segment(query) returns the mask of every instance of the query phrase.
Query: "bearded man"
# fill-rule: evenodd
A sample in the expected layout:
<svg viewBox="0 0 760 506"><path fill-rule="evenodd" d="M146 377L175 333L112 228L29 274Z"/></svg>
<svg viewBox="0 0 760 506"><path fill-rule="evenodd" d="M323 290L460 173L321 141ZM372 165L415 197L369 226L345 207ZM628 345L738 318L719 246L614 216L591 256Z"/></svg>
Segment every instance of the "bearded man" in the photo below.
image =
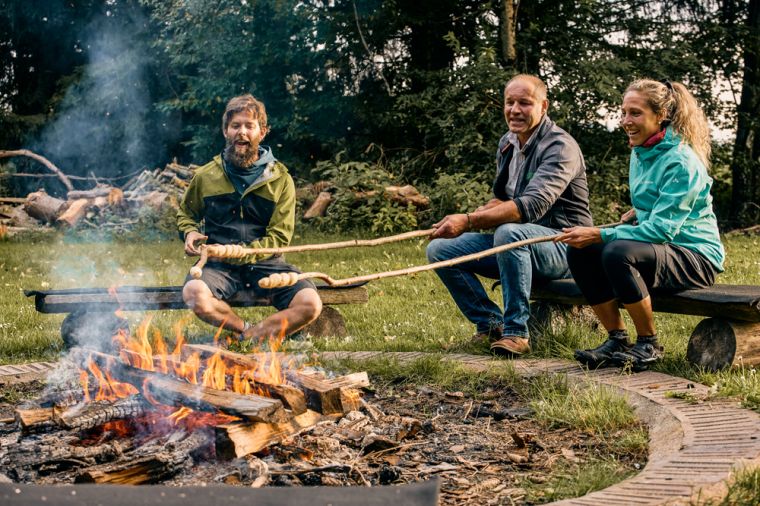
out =
<svg viewBox="0 0 760 506"><path fill-rule="evenodd" d="M560 235L563 228L592 224L584 159L576 141L547 117L548 104L546 84L537 76L521 74L514 77L507 83L504 92L504 114L509 130L500 140L496 158L497 172L493 187L494 198L473 212L448 215L432 226L436 228L426 252L430 262L438 262L531 238ZM474 261L435 270L462 312L477 328L472 341L490 341L490 349L495 354L510 356L520 355L530 351L528 326L530 290L534 280L543 281L570 277L566 256L566 247L563 243L543 242L510 250ZM477 275L500 280L503 298L503 311L488 297Z"/></svg>
<svg viewBox="0 0 760 506"><path fill-rule="evenodd" d="M199 246L204 240L210 244L239 244L252 248L274 248L288 246L293 235L295 219L295 185L286 167L275 158L270 147L259 145L268 132L267 117L264 104L248 94L232 98L227 104L222 121L222 129L226 142L225 151L197 170L182 200L177 217L178 228L184 241L185 253L190 256L200 255ZM307 280L300 280L294 286L272 289L259 288L257 281L274 273L299 272L297 268L285 262L282 255L250 255L241 259L228 259L224 262L208 261L200 279L187 278L183 290L183 299L200 319L215 326L221 325L239 335L241 339L261 341L269 337L293 334L316 319L321 312L322 304L314 284ZM253 291L256 296L268 298L278 312L255 324L242 320L225 301L241 290Z"/></svg>

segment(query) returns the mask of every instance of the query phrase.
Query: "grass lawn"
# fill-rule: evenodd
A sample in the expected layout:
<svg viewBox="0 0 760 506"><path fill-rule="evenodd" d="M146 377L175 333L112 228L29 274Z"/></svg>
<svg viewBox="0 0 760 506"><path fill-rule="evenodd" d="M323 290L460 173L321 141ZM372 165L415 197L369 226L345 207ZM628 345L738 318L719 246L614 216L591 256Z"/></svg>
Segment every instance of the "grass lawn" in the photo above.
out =
<svg viewBox="0 0 760 506"><path fill-rule="evenodd" d="M58 333L64 315L38 314L31 299L24 297L23 289L55 289L120 285L160 286L181 284L193 260L185 258L179 241L149 242L79 243L69 237L58 235L30 241L8 240L0 243L0 363L15 363L56 358L62 344ZM474 329L459 312L445 289L432 271L409 276L383 279L367 284L371 301L365 305L340 306L348 327L348 337L317 339L314 344L321 350L362 350L460 352L483 353L488 351L467 342ZM714 373L701 372L686 362L685 355L689 334L701 318L660 313L655 316L661 339L666 349L666 358L656 369L710 384L718 384L725 393L739 396L752 407L760 408L760 381L750 368ZM425 263L425 239L374 247L291 254L287 259L305 270L321 271L338 278L398 269ZM727 251L726 272L717 278L720 283L760 284L760 237L733 236L724 239ZM598 344L604 337L600 330L594 331L581 326L570 325L551 335L532 336L537 343L532 356L557 356L571 358L573 349ZM166 335L172 335L172 325L190 311L154 312L153 324ZM190 317L187 333L191 340L207 340L215 329ZM346 238L309 233L295 238L294 244L332 241ZM246 317L255 319L266 315L270 308L243 309ZM129 312L129 319L136 324L146 315ZM501 296L498 288L491 296L498 302Z"/></svg>
<svg viewBox="0 0 760 506"><path fill-rule="evenodd" d="M160 286L182 284L193 259L185 258L179 240L159 242L81 242L60 234L31 240L0 240L0 364L56 359L63 349L59 331L64 315L48 315L35 312L33 300L23 296L23 289L55 289L125 285ZM348 337L314 339L318 350L365 350L487 353L487 348L469 343L473 328L460 313L433 271L376 281L367 284L371 301L365 305L340 306L348 328ZM711 374L691 366L685 358L688 335L701 318L656 313L656 321L667 356L655 369L715 386L716 395L734 396L749 408L760 411L760 378L750 366ZM413 240L386 246L294 254L287 258L304 270L324 272L337 279L424 264L427 240ZM617 411L615 423L629 424L627 410L605 391L569 392L565 386L549 383L529 394L536 416L548 426L562 425L581 430L603 425L611 411ZM760 237L731 236L724 239L728 254L727 271L718 278L718 283L760 284ZM533 357L572 357L572 349L597 345L604 337L602 331L570 323L550 334L535 335ZM559 477L552 487L565 497L604 487L620 468L615 463L600 461L593 466L566 473L567 484ZM192 317L189 311L152 312L152 324L166 336L173 335L172 326L183 319L189 322L185 331L190 341L208 341L216 330ZM420 378L444 386L458 377L453 370L440 370L439 362L432 358L414 369L396 372L407 379L427 370ZM740 477L732 493L758 496L757 473ZM310 233L296 237L294 244L343 240L347 238ZM267 314L272 308L243 309L244 316L252 321ZM640 451L645 434L632 431L631 451ZM147 314L127 313L133 327L143 320ZM376 373L394 374L392 363L381 366ZM499 303L501 295L498 289L490 294ZM584 489L573 489L579 482Z"/></svg>

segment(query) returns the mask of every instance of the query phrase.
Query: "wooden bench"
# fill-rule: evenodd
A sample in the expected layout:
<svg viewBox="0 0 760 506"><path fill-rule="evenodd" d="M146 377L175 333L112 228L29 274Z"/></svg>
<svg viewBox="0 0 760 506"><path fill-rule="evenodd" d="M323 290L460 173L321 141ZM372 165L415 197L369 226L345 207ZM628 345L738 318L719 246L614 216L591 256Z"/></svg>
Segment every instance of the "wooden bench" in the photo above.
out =
<svg viewBox="0 0 760 506"><path fill-rule="evenodd" d="M687 349L687 359L693 364L714 370L734 365L760 365L760 286L717 284L709 288L683 291L671 294L652 294L653 311L707 317L700 322L691 333ZM546 303L565 309L588 304L574 281L569 279L552 281L532 288L531 299L541 304Z"/></svg>
<svg viewBox="0 0 760 506"><path fill-rule="evenodd" d="M116 311L132 311L188 309L182 298L182 286L156 287L122 286L112 291L105 288L89 288L45 291L25 290L25 296L34 297L36 311L43 313L68 313L61 326L61 335L67 348L93 339L100 341L105 337L109 337L122 328L128 328L127 321L118 315ZM333 305L365 303L369 301L366 287L361 285L340 287L318 286L318 292L324 305L322 315L304 330L315 336L334 335L342 336L346 334L345 323L341 314ZM246 307L271 306L271 301L266 297L257 297L251 292L243 292L238 293L227 302L234 307Z"/></svg>

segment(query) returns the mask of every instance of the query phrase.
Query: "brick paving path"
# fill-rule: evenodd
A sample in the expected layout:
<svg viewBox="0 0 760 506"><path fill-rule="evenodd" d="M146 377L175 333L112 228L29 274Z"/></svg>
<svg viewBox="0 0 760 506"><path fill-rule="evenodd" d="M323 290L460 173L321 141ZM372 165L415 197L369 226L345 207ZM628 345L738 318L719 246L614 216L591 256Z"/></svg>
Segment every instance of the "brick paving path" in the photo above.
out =
<svg viewBox="0 0 760 506"><path fill-rule="evenodd" d="M606 369L590 372L569 361L549 359L545 360L516 360L511 362L519 374L527 377L542 374L565 374L571 381L609 385L624 394L636 410L638 416L648 425L651 439L649 461L639 474L606 489L577 498L560 501L552 504L582 506L692 504L707 496L724 493L725 482L737 466L744 464L760 464L760 415L750 410L740 408L735 401L720 399L697 403L666 396L667 392L687 392L699 399L708 393L708 387L680 378L649 371L632 375L622 374L619 369ZM0 366L0 385L41 379L56 364L50 363ZM427 355L415 352L329 352L321 354L321 358L363 360L383 356L392 356L403 362L409 362ZM442 359L458 362L473 370L482 371L502 361L485 356L454 354L442 355Z"/></svg>

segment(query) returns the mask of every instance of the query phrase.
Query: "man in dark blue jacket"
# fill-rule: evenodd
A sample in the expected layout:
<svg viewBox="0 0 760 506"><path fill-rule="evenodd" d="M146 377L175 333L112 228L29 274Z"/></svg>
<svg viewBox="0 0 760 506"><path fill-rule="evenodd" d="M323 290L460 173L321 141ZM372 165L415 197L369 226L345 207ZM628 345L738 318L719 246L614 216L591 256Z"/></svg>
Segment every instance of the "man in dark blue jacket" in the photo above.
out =
<svg viewBox="0 0 760 506"><path fill-rule="evenodd" d="M563 227L591 225L584 159L576 141L546 116L548 105L546 85L537 77L530 75L517 75L506 84L504 95L504 112L509 131L500 141L497 153L497 173L493 188L494 198L471 213L448 215L436 224L426 253L430 262L438 262L526 239L560 234ZM462 312L476 327L475 340L489 340L492 353L510 356L522 354L530 350L528 328L530 291L533 279L548 280L569 277L565 245L549 241L521 247L475 261L435 270ZM503 313L488 296L476 275L500 280L503 293ZM473 232L491 229L489 233Z"/></svg>

